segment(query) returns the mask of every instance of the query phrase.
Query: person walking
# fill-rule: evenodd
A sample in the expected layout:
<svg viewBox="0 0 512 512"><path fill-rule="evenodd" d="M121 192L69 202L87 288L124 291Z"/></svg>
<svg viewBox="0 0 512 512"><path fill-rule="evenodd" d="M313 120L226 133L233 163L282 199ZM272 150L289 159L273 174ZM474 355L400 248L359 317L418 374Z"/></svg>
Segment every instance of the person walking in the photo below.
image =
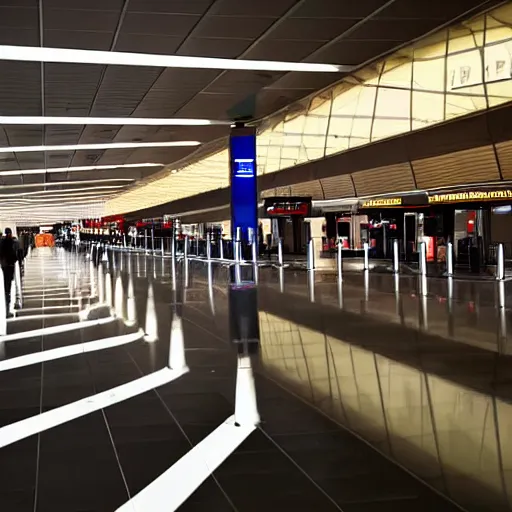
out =
<svg viewBox="0 0 512 512"><path fill-rule="evenodd" d="M4 277L6 308L8 312L11 298L11 287L15 272L15 267L16 263L19 259L20 248L19 243L12 235L12 231L10 228L6 228L4 232L5 234L0 241L0 263Z"/></svg>

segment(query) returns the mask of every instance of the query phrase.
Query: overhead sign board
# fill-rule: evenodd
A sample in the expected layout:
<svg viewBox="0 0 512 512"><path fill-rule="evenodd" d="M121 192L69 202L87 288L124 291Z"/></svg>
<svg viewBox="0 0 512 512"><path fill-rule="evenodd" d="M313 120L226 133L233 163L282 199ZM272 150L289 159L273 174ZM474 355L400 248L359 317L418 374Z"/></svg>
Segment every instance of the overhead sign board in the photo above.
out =
<svg viewBox="0 0 512 512"><path fill-rule="evenodd" d="M309 217L311 214L311 197L273 197L271 198L266 198L264 202L264 211L266 216L271 217Z"/></svg>

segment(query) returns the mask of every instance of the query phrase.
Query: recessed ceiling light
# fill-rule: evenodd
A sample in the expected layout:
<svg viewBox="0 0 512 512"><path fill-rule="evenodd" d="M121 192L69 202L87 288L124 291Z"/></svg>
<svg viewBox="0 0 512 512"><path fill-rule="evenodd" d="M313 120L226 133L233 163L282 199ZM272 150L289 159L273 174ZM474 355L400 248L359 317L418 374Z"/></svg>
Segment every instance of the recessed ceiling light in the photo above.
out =
<svg viewBox="0 0 512 512"><path fill-rule="evenodd" d="M259 71L294 72L312 72L335 73L352 71L354 66L315 63L304 63L256 60L246 60L196 57L119 52L36 47L0 45L0 60L7 60L37 62L113 65L142 66L169 68L180 68Z"/></svg>
<svg viewBox="0 0 512 512"><path fill-rule="evenodd" d="M51 168L29 169L14 170L0 171L0 176L23 175L30 175L52 173L61 173L76 172L96 170L108 170L130 168L162 167L166 164L159 163L141 163L139 164L130 164L108 165L85 166L65 167Z"/></svg>
<svg viewBox="0 0 512 512"><path fill-rule="evenodd" d="M90 150L126 149L150 148L169 147L186 147L197 146L201 144L199 141L170 141L166 142L157 142L113 143L89 144L63 145L24 146L12 147L0 147L0 153L32 152L55 151L67 151Z"/></svg>
<svg viewBox="0 0 512 512"><path fill-rule="evenodd" d="M9 125L124 125L147 126L198 126L221 125L230 125L230 121L221 121L202 119L172 118L155 118L115 117L111 118L107 117L78 117L32 116L0 116L0 124Z"/></svg>

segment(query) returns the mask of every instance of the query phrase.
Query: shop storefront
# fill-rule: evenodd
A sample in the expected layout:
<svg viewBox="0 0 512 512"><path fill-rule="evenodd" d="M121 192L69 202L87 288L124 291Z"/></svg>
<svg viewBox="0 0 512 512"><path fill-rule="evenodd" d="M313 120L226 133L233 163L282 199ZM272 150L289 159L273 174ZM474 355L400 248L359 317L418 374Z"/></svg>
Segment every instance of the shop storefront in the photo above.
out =
<svg viewBox="0 0 512 512"><path fill-rule="evenodd" d="M309 226L305 220L311 216L311 197L274 197L265 199L263 208L262 217L270 220L270 232L263 242L269 248L276 247L279 239L283 240L283 252L290 254L306 254L306 249L307 241L310 235Z"/></svg>
<svg viewBox="0 0 512 512"><path fill-rule="evenodd" d="M415 262L420 242L426 242L427 260L434 263L443 263L446 258L446 243L452 242L457 265L470 267L472 271L477 271L487 264L495 264L495 247L497 243L504 243L507 257L512 257L512 188L500 187L483 187L452 191L433 191L398 196L367 199L359 203L357 213L366 215L368 219L367 225L361 223L361 239L368 242L374 257L389 257L392 240L398 239L402 260Z"/></svg>

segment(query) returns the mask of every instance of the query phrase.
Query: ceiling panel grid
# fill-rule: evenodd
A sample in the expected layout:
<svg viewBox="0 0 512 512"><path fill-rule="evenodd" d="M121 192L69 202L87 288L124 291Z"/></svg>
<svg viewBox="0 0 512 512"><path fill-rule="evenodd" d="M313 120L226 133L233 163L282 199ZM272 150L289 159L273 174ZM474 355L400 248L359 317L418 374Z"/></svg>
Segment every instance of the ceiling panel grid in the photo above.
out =
<svg viewBox="0 0 512 512"><path fill-rule="evenodd" d="M260 0L256 2L232 0L42 0L42 43L47 47L146 52L231 58L273 59L361 64L408 41L480 4L482 0L454 0L449 7L439 0L434 0L427 14L419 4L403 0L362 0L358 2L323 0ZM327 75L288 73L223 72L212 70L192 70L61 64L45 64L43 85L40 64L1 61L0 66L0 115L72 115L169 117L178 116L229 119L239 116L262 117L340 79L340 75ZM76 165L158 162L168 165L166 180L162 191L157 184L145 202L166 201L225 186L228 173L225 152L207 157L205 161L187 164L183 159L196 153L192 147L130 150L97 150L4 154L0 155L0 169L34 168ZM226 128L175 129L171 128L107 126L60 126L38 127L5 126L0 132L0 142L6 145L62 144L121 141L159 141L191 139L205 143L226 135ZM0 10L0 44L39 45L39 14L35 0L2 0ZM325 111L317 118L318 105L308 99L304 125L297 161L309 161L324 157L327 142L334 140L333 133L323 133L334 124ZM45 179L73 180L77 175L53 173L13 178L21 183L40 183L43 190ZM144 180L160 169L141 168L110 171L103 176L128 176ZM456 98L452 111L455 116L467 112L467 104L479 105L480 97L475 93L470 101L460 99L462 94L455 92L450 97L450 106ZM277 171L290 161L290 147L279 148ZM507 101L507 90L501 85L492 88L494 102ZM325 197L334 181L314 184ZM86 171L79 174L86 180L97 179L103 172ZM493 41L506 29L504 24L493 28ZM345 178L336 185L342 194L350 184ZM384 136L390 133L385 122ZM501 42L512 37L501 35ZM366 121L352 120L362 126Z"/></svg>

